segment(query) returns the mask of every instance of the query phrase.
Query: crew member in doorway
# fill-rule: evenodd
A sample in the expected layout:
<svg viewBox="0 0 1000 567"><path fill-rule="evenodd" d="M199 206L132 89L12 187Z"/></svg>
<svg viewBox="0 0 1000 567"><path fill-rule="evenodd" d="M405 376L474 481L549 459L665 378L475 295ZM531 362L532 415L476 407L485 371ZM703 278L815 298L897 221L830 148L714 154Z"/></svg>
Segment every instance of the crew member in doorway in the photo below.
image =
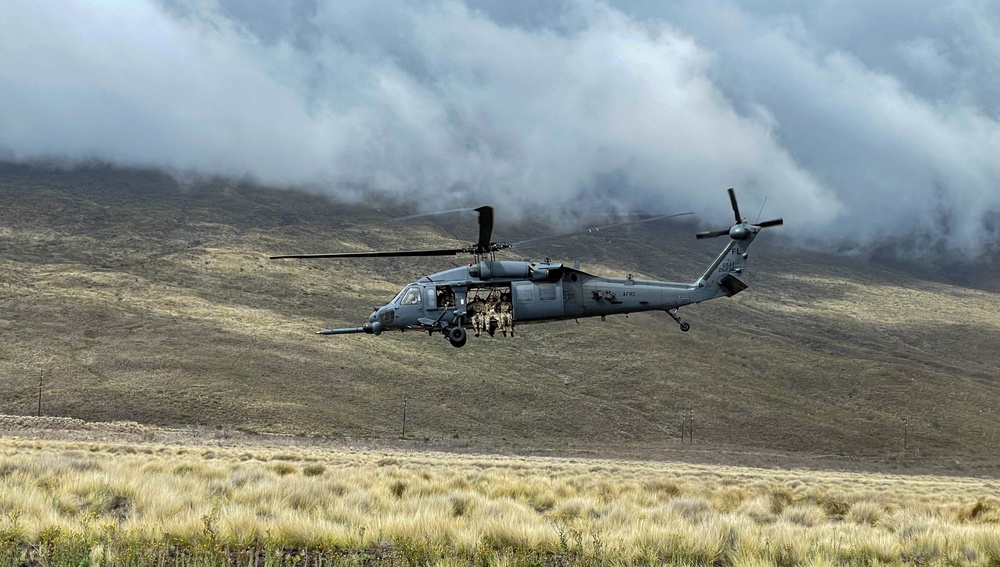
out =
<svg viewBox="0 0 1000 567"><path fill-rule="evenodd" d="M438 308L444 309L454 307L454 295L450 287L446 286L442 286L438 288L437 294Z"/></svg>

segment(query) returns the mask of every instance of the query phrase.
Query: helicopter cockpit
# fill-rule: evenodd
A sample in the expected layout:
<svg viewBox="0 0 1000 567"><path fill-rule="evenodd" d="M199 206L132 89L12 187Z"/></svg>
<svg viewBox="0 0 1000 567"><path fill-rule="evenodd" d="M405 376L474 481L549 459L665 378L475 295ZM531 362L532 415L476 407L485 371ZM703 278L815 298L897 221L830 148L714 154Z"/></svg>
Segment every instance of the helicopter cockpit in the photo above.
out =
<svg viewBox="0 0 1000 567"><path fill-rule="evenodd" d="M419 305L421 302L421 298L420 289L416 286L409 286L399 293L394 301L394 302L404 306L409 305Z"/></svg>

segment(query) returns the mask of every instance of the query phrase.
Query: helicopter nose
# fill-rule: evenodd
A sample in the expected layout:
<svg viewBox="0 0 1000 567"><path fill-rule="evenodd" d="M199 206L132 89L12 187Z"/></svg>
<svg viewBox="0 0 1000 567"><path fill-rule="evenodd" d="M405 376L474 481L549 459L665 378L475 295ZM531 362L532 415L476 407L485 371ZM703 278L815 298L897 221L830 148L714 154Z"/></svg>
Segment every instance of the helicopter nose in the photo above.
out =
<svg viewBox="0 0 1000 567"><path fill-rule="evenodd" d="M380 322L374 322L372 323L366 323L362 328L365 333L369 334L380 335L383 329L383 324Z"/></svg>
<svg viewBox="0 0 1000 567"><path fill-rule="evenodd" d="M378 321L378 309L377 309L369 316L369 321L373 323L377 321Z"/></svg>

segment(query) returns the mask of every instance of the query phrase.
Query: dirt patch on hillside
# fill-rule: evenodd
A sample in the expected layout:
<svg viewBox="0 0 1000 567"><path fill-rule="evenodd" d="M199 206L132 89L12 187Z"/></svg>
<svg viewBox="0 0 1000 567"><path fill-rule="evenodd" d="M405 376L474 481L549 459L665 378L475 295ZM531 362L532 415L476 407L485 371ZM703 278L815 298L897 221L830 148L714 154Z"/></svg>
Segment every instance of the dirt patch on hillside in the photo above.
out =
<svg viewBox="0 0 1000 567"><path fill-rule="evenodd" d="M141 435L147 432L148 428L136 422L124 422L94 423L75 418L67 417L0 415L0 431L24 432L33 430L44 431L98 431L110 433L137 434Z"/></svg>
<svg viewBox="0 0 1000 567"><path fill-rule="evenodd" d="M77 418L0 415L0 437L45 440L90 441L140 445L150 443L159 445L264 448L306 447L316 449L357 449L373 451L434 451L454 453L510 455L556 458L677 462L695 464L750 467L770 469L796 469L895 474L926 474L971 477L1000 477L996 461L990 458L974 461L952 458L929 459L914 455L893 455L881 457L857 457L786 452L710 444L652 447L632 444L559 450L508 443L489 446L445 439L375 438L370 439L310 437L240 431L200 426L168 428L131 422L88 422Z"/></svg>

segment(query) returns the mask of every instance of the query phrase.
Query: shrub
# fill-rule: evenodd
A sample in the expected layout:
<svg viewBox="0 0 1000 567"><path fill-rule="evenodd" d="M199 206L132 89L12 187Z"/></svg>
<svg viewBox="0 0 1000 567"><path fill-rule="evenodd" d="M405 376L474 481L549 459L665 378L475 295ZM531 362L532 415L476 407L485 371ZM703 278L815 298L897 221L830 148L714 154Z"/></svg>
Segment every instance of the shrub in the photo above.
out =
<svg viewBox="0 0 1000 567"><path fill-rule="evenodd" d="M282 462L283 463L278 463L273 466L273 469L278 475L283 476L294 474L298 470L296 466L291 464Z"/></svg>
<svg viewBox="0 0 1000 567"><path fill-rule="evenodd" d="M320 464L310 464L303 467L303 475L308 477L321 476L325 471L325 467Z"/></svg>

